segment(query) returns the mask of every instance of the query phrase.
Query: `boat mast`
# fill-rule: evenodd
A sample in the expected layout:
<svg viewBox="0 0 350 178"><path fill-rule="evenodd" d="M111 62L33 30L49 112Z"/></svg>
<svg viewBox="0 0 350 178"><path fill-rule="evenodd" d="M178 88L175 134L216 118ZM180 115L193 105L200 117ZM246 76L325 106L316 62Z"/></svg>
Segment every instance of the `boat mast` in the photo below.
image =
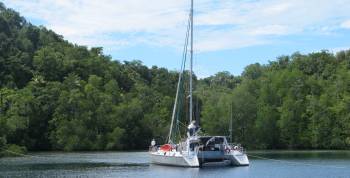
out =
<svg viewBox="0 0 350 178"><path fill-rule="evenodd" d="M233 128L232 129L233 125L232 127L233 121L233 107L232 109L233 105L231 102L231 108L230 117L231 115L230 120L230 124L229 128L230 136L230 140L231 144L233 140L233 134L232 136Z"/></svg>
<svg viewBox="0 0 350 178"><path fill-rule="evenodd" d="M191 43L190 56L191 54L190 61L190 91L189 95L190 99L190 104L189 109L190 113L189 113L190 115L189 120L190 118L190 123L192 122L193 110L193 103L192 94L193 86L192 82L193 68L193 0L191 0L191 14L190 16L191 20L190 18L191 28Z"/></svg>

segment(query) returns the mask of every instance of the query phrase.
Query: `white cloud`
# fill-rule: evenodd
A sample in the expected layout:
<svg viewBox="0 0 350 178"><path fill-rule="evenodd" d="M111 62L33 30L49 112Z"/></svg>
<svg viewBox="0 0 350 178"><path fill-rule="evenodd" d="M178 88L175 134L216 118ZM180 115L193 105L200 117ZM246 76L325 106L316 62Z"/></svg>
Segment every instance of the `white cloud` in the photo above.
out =
<svg viewBox="0 0 350 178"><path fill-rule="evenodd" d="M155 33L161 37L149 40L153 43L157 41L162 42L169 43L170 38L168 36L175 33L175 31L184 31L182 28L185 22L187 10L184 6L184 0L169 0L165 1L153 0L142 1L134 0L102 0L104 1L92 0L87 1L81 0L72 1L68 0L38 0L34 1L20 0L12 0L10 1L5 1L5 4L18 10L27 17L31 18L40 19L47 23L44 25L60 34L70 41L85 45L93 45L110 46L113 44L110 40L123 41L129 41L129 43L121 43L131 45L133 40L137 43L148 41L151 36L156 37ZM163 31L169 31L166 35L162 35ZM109 34L110 39L106 40L106 34ZM137 35L137 33L143 33L143 35ZM96 40L94 44L92 40Z"/></svg>
<svg viewBox="0 0 350 178"><path fill-rule="evenodd" d="M195 64L194 67L194 71L196 71L195 73L198 78L200 79L208 77L213 74L212 73L213 70L204 65L199 64Z"/></svg>
<svg viewBox="0 0 350 178"><path fill-rule="evenodd" d="M209 29L207 30L202 30L197 34L195 43L196 43L195 47L195 51L198 52L202 52L222 50L232 49L246 47L254 45L256 45L264 44L269 43L266 40L260 37L255 37L257 36L246 34L249 33L245 30L237 29L238 30L230 29L220 29L222 30L214 29Z"/></svg>
<svg viewBox="0 0 350 178"><path fill-rule="evenodd" d="M350 29L350 20L346 20L348 21L343 21L345 22L341 23L341 27L344 28Z"/></svg>
<svg viewBox="0 0 350 178"><path fill-rule="evenodd" d="M272 4L272 5L262 9L262 11L264 14L271 15L280 15L288 11L293 5L291 2L281 2L283 3Z"/></svg>
<svg viewBox="0 0 350 178"><path fill-rule="evenodd" d="M65 0L4 0L6 5L17 10L25 17L45 21L44 25L62 35L68 40L82 45L95 46L101 46L111 49L117 49L139 44L169 46L181 49L185 33L189 4L189 0ZM280 36L308 32L326 35L337 30L337 28L350 28L350 17L348 0L293 0L285 1L275 0L255 1L227 0L203 0L195 2L196 13L195 20L195 50L200 52L239 48L263 44L272 43L275 36Z"/></svg>
<svg viewBox="0 0 350 178"><path fill-rule="evenodd" d="M340 47L337 47L330 50L332 53L337 53L341 51L350 50L350 46L344 46Z"/></svg>
<svg viewBox="0 0 350 178"><path fill-rule="evenodd" d="M289 28L287 26L281 25L268 25L264 26L258 27L249 31L249 34L254 35L284 35L289 33Z"/></svg>

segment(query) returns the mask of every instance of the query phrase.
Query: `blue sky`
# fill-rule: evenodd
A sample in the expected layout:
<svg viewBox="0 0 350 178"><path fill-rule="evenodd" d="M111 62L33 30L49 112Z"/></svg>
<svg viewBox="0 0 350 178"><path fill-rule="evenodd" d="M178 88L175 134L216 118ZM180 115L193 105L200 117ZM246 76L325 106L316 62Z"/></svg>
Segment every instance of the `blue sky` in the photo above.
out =
<svg viewBox="0 0 350 178"><path fill-rule="evenodd" d="M335 52L345 49L350 49L350 4L349 0L250 0L195 0L195 52L194 71L200 77L205 77L221 71L228 71L235 75L240 75L245 66L256 62L265 64L281 55L289 55L297 51L304 53L314 52L326 49ZM140 60L148 66L155 65L173 70L179 70L190 1L185 0L82 0L1 0L8 7L13 8L35 25L43 25L62 35L69 41L80 45L104 47L104 52L119 60Z"/></svg>

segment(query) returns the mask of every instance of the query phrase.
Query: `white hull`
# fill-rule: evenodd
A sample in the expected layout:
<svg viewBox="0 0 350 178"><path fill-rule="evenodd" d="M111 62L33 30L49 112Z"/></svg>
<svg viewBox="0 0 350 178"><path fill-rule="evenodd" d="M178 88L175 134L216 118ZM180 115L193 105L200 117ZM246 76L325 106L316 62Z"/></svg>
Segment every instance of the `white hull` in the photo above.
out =
<svg viewBox="0 0 350 178"><path fill-rule="evenodd" d="M199 167L199 164L198 159L196 155L192 156L184 156L182 155L178 152L163 152L165 153L159 152L154 152L150 154L151 156L151 162L154 164L167 165L171 166L190 167Z"/></svg>
<svg viewBox="0 0 350 178"><path fill-rule="evenodd" d="M198 158L200 162L200 164L205 165L213 165L220 166L218 165L235 166L247 166L249 165L249 161L247 156L246 154L236 150L233 150L228 153L222 154L223 153L219 151L215 152L211 151L205 153L205 156L202 156L203 152L200 152L198 156Z"/></svg>
<svg viewBox="0 0 350 178"><path fill-rule="evenodd" d="M199 167L200 165L198 158L196 155L192 156L184 156L178 152L173 151L171 152L154 152L150 153L151 159L151 163L155 164L172 166L187 167ZM231 151L230 153L226 154L225 155L223 160L219 162L205 162L204 165L217 165L224 164L222 165L241 166L248 166L249 164L249 160L246 154L243 153L238 151Z"/></svg>
<svg viewBox="0 0 350 178"><path fill-rule="evenodd" d="M238 151L232 151L227 155L230 161L231 161L231 165L238 166L248 166L249 164L249 160L246 154L244 153L242 153Z"/></svg>
<svg viewBox="0 0 350 178"><path fill-rule="evenodd" d="M198 152L198 156L200 163L204 165L209 164L221 164L235 166L247 166L249 165L249 161L247 155L244 151L242 147L239 145L231 144L227 143L226 137L224 136L202 136L198 139L203 143L200 147Z"/></svg>

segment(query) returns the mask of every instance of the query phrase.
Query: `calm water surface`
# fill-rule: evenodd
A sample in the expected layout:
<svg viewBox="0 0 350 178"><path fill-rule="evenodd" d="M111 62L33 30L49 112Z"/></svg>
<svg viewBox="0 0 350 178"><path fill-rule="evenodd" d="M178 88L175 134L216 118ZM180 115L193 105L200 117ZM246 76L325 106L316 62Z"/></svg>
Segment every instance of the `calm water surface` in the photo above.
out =
<svg viewBox="0 0 350 178"><path fill-rule="evenodd" d="M251 166L247 167L215 167L215 166L200 168L185 168L161 166L149 164L149 157L147 152L109 152L87 153L32 153L33 157L0 158L0 177L7 177L11 178L18 177L113 177L139 177L148 178L167 177L165 178L179 177L183 178L190 177L228 177L251 178L299 178L303 177L310 178L320 178L324 177L337 178L350 178L350 151L258 151L247 153L253 156L258 156L271 159L259 159L255 157L250 157Z"/></svg>

